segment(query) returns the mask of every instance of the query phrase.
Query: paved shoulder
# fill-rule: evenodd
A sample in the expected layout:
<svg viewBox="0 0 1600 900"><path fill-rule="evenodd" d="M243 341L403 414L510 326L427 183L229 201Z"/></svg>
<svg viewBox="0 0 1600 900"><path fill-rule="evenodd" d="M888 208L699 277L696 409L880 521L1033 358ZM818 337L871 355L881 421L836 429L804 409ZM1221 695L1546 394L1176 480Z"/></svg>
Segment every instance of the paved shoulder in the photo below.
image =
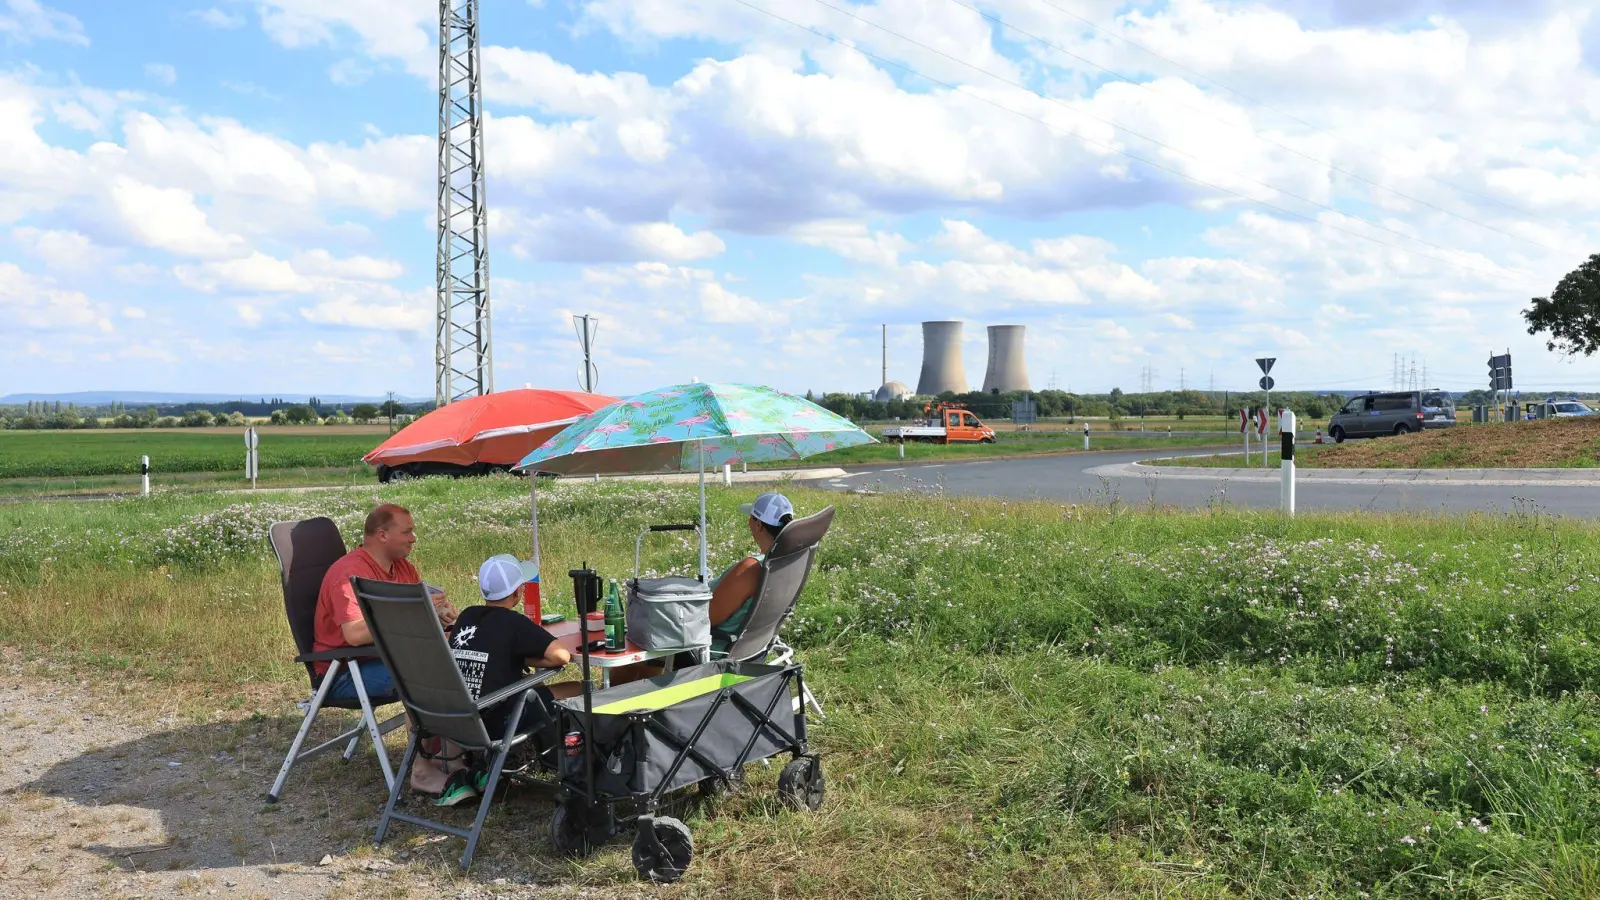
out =
<svg viewBox="0 0 1600 900"><path fill-rule="evenodd" d="M1385 485L1495 486L1553 486L1600 487L1600 469L1315 469L1301 468L1295 473L1298 481L1326 484ZM1281 479L1281 469L1276 465L1259 468L1233 468L1147 465L1136 461L1098 466L1087 470L1088 474L1104 477L1146 477L1214 481L1277 481Z"/></svg>

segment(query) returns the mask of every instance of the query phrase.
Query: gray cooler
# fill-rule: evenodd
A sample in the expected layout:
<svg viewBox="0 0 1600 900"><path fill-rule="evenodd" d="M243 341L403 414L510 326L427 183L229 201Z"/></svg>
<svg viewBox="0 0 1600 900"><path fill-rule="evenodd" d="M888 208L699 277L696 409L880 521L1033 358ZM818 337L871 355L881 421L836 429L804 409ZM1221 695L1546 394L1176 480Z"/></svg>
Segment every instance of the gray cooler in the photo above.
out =
<svg viewBox="0 0 1600 900"><path fill-rule="evenodd" d="M658 578L632 578L627 585L626 627L629 640L640 647L652 650L702 647L710 644L709 608L712 595L710 588L696 579L678 576Z"/></svg>

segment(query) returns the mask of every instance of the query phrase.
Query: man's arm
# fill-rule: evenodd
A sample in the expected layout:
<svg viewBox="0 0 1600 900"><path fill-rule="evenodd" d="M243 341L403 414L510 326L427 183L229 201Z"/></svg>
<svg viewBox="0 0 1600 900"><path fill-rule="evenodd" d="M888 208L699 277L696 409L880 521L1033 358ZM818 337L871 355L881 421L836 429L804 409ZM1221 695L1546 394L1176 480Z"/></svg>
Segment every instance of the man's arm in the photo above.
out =
<svg viewBox="0 0 1600 900"><path fill-rule="evenodd" d="M340 625L341 633L347 644L351 646L364 646L374 643L370 631L363 618L345 622Z"/></svg>
<svg viewBox="0 0 1600 900"><path fill-rule="evenodd" d="M566 666L571 660L571 654L565 647L558 642L553 641L547 648L542 658L528 658L527 665L531 668L560 668Z"/></svg>

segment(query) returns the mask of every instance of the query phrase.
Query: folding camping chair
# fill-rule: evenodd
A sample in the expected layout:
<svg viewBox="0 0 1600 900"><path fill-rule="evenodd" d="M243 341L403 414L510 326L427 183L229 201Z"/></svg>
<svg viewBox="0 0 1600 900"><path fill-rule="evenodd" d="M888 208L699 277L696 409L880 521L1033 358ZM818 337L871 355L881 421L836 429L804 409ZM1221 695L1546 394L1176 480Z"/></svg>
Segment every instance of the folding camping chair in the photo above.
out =
<svg viewBox="0 0 1600 900"><path fill-rule="evenodd" d="M830 528L835 510L830 506L810 516L790 521L780 532L773 546L760 563L760 576L754 603L743 630L722 658L736 662L762 662L773 665L786 665L793 660L794 651L780 640L780 627L793 612L811 571L820 542ZM814 695L802 683L804 703L809 704L821 717L824 713Z"/></svg>
<svg viewBox="0 0 1600 900"><path fill-rule="evenodd" d="M345 544L335 523L325 516L306 520L274 523L268 537L280 564L285 610L298 653L294 661L305 664L312 691L301 726L265 799L270 803L277 802L293 764L347 741L342 757L347 763L353 756L363 733L370 735L387 785L393 787L395 777L381 737L401 725L403 717L397 715L378 725L373 708L398 702L395 696L368 697L355 659L374 656L372 647L344 648L313 653L315 614L322 581L329 567L346 553ZM309 750L300 750L323 707L361 710L362 723ZM347 666L357 695L355 700L330 700L326 697L342 666ZM313 664L319 661L330 662L326 674L318 675Z"/></svg>
<svg viewBox="0 0 1600 900"><path fill-rule="evenodd" d="M528 696L533 687L559 673L556 669L542 670L474 701L460 673L425 587L420 584L395 584L352 577L356 597L379 652L390 671L399 698L413 719L409 741L376 832L376 841L382 843L393 819L467 839L460 866L468 869L509 752L534 735L518 733ZM492 756L487 780L470 830L394 811L423 738L435 736L451 741L464 750L482 751ZM496 737L489 734L481 711L514 699L504 732Z"/></svg>

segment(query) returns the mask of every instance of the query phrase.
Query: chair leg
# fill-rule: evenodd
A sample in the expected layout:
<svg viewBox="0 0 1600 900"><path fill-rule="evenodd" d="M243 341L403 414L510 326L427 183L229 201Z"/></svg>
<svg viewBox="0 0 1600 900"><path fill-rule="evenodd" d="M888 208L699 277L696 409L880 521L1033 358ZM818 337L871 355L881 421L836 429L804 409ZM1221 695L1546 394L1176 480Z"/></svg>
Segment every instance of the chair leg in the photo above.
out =
<svg viewBox="0 0 1600 900"><path fill-rule="evenodd" d="M524 711L527 696L525 692L514 705L498 751L494 755L486 783L481 796L478 810L466 844L465 850L460 864L463 871L469 868L473 856L507 757Z"/></svg>
<svg viewBox="0 0 1600 900"><path fill-rule="evenodd" d="M280 795L289 773L297 759L300 750L322 707L323 703L341 664L341 660L333 660L314 696L275 780L265 799L269 803L276 803Z"/></svg>
<svg viewBox="0 0 1600 900"><path fill-rule="evenodd" d="M826 718L821 706L808 686L803 687L804 702L813 708L819 718Z"/></svg>
<svg viewBox="0 0 1600 900"><path fill-rule="evenodd" d="M379 844L385 839L391 818L406 780L419 748L419 733L413 729L410 734L398 773L391 784L389 796L380 819L374 842Z"/></svg>
<svg viewBox="0 0 1600 900"><path fill-rule="evenodd" d="M359 663L351 662L350 670L367 730L370 734L387 785L392 788L396 782L379 727L361 676ZM361 737L358 731L347 751L352 750Z"/></svg>

